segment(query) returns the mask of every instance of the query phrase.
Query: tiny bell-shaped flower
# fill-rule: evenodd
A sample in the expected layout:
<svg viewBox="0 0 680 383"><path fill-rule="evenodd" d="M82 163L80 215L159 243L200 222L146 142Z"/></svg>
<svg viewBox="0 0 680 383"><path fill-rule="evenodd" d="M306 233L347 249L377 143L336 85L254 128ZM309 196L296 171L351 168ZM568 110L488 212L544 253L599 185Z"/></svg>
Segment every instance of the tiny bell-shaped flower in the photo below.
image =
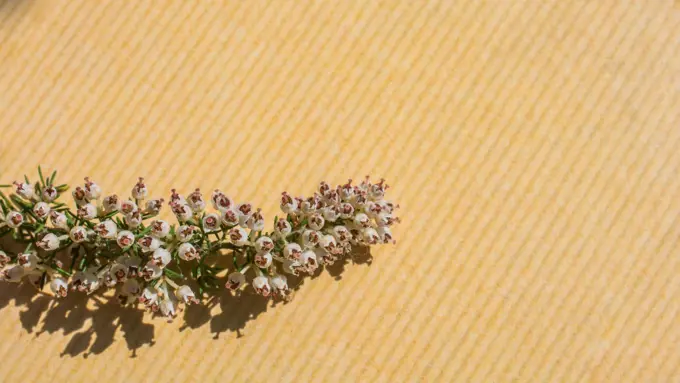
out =
<svg viewBox="0 0 680 383"><path fill-rule="evenodd" d="M292 228L290 222L289 222L285 219L279 219L276 223L275 228L275 232L280 235L283 239L284 238L289 235L292 231Z"/></svg>
<svg viewBox="0 0 680 383"><path fill-rule="evenodd" d="M117 282L121 282L125 280L127 276L128 270L128 266L120 263L116 263L110 268L109 273L113 280Z"/></svg>
<svg viewBox="0 0 680 383"><path fill-rule="evenodd" d="M335 237L337 241L341 243L345 243L349 242L352 236L349 230L344 226L335 226L332 231L333 236Z"/></svg>
<svg viewBox="0 0 680 383"><path fill-rule="evenodd" d="M148 308L156 304L158 300L158 294L154 287L147 286L142 292L141 296L139 297L139 301Z"/></svg>
<svg viewBox="0 0 680 383"><path fill-rule="evenodd" d="M193 212L191 208L188 204L179 202L171 202L170 205L172 211L180 222L185 222L189 220L193 217Z"/></svg>
<svg viewBox="0 0 680 383"><path fill-rule="evenodd" d="M50 284L50 287L53 293L58 297L66 297L68 292L68 283L63 278L57 277L52 280Z"/></svg>
<svg viewBox="0 0 680 383"><path fill-rule="evenodd" d="M45 202L52 202L57 199L57 198L59 194L57 190L54 186L48 186L43 189L42 194L42 200Z"/></svg>
<svg viewBox="0 0 680 383"><path fill-rule="evenodd" d="M323 208L322 212L324 220L330 222L335 222L340 216L340 211L338 207L334 206L329 206L324 208Z"/></svg>
<svg viewBox="0 0 680 383"><path fill-rule="evenodd" d="M48 203L44 202L39 202L34 205L33 211L37 218L41 219L45 219L49 214L51 210L50 206Z"/></svg>
<svg viewBox="0 0 680 383"><path fill-rule="evenodd" d="M138 240L138 243L143 251L146 252L150 252L154 251L160 247L161 246L161 242L156 238L151 236L144 236Z"/></svg>
<svg viewBox="0 0 680 383"><path fill-rule="evenodd" d="M306 250L306 251L302 253L300 263L306 267L308 273L312 273L317 269L319 264L318 265L317 257L315 252L311 250Z"/></svg>
<svg viewBox="0 0 680 383"><path fill-rule="evenodd" d="M223 212L234 207L234 203L231 199L218 189L215 189L211 196L211 200L214 208L218 211Z"/></svg>
<svg viewBox="0 0 680 383"><path fill-rule="evenodd" d="M36 246L48 252L58 249L60 242L59 238L53 233L48 233L40 240L36 242Z"/></svg>
<svg viewBox="0 0 680 383"><path fill-rule="evenodd" d="M17 257L17 261L19 265L23 267L26 271L33 270L38 265L39 259L34 251L29 252L19 253Z"/></svg>
<svg viewBox="0 0 680 383"><path fill-rule="evenodd" d="M158 214L161 210L164 199L160 198L162 199L153 199L146 202L146 213L154 215Z"/></svg>
<svg viewBox="0 0 680 383"><path fill-rule="evenodd" d="M285 245L283 252L284 253L284 257L293 260L300 260L301 258L302 253L302 249L300 245L296 243L289 243Z"/></svg>
<svg viewBox="0 0 680 383"><path fill-rule="evenodd" d="M345 218L346 219L351 218L354 214L355 209L354 208L350 203L342 203L340 206L340 214L341 218Z"/></svg>
<svg viewBox="0 0 680 383"><path fill-rule="evenodd" d="M0 269L5 267L11 260L11 259L5 252L0 250Z"/></svg>
<svg viewBox="0 0 680 383"><path fill-rule="evenodd" d="M123 214L128 215L138 211L138 207L136 203L135 202L130 200L125 200L127 201L122 201L120 205L120 210Z"/></svg>
<svg viewBox="0 0 680 383"><path fill-rule="evenodd" d="M376 229L380 239L381 239L383 243L387 244L388 243L396 243L396 242L393 238L392 233L390 228L386 226L381 226Z"/></svg>
<svg viewBox="0 0 680 383"><path fill-rule="evenodd" d="M15 188L15 193L25 199L30 200L34 199L35 197L35 193L33 185L29 183L20 183L16 181L14 182Z"/></svg>
<svg viewBox="0 0 680 383"><path fill-rule="evenodd" d="M1 274L2 279L9 282L20 282L25 273L24 267L17 265L11 268L3 270Z"/></svg>
<svg viewBox="0 0 680 383"><path fill-rule="evenodd" d="M69 236L74 243L81 243L87 240L88 233L86 229L87 228L85 228L81 226L75 226L69 231Z"/></svg>
<svg viewBox="0 0 680 383"><path fill-rule="evenodd" d="M324 235L320 238L319 245L321 247L329 253L336 255L342 254L343 248L339 246L334 236L330 235Z"/></svg>
<svg viewBox="0 0 680 383"><path fill-rule="evenodd" d="M171 262L172 258L171 253L167 250L163 248L159 248L154 251L154 252L152 256L153 261L159 266L164 267L168 265Z"/></svg>
<svg viewBox="0 0 680 383"><path fill-rule="evenodd" d="M86 197L90 200L95 200L99 198L101 196L102 190L100 186L90 180L89 177L85 177L85 182L84 189Z"/></svg>
<svg viewBox="0 0 680 383"><path fill-rule="evenodd" d="M87 203L88 201L85 190L79 186L78 186L72 191L72 195L77 206L81 206Z"/></svg>
<svg viewBox="0 0 680 383"><path fill-rule="evenodd" d="M229 232L229 237L232 243L237 246L242 246L248 244L249 240L248 239L248 234L245 229L244 229L240 227L233 227Z"/></svg>
<svg viewBox="0 0 680 383"><path fill-rule="evenodd" d="M120 210L121 205L121 201L117 195L113 194L104 198L103 201L102 205L105 212L108 213Z"/></svg>
<svg viewBox="0 0 680 383"><path fill-rule="evenodd" d="M190 261L194 259L198 259L199 258L199 254L195 247L190 243L183 243L179 246L178 251L178 255L182 260L186 261Z"/></svg>
<svg viewBox="0 0 680 383"><path fill-rule="evenodd" d="M264 229L265 223L264 218L262 214L260 209L258 209L247 219L246 223L249 228L254 231L261 231Z"/></svg>
<svg viewBox="0 0 680 383"><path fill-rule="evenodd" d="M268 252L274 249L274 243L272 239L266 236L261 236L256 240L254 244L255 248L258 252Z"/></svg>
<svg viewBox="0 0 680 383"><path fill-rule="evenodd" d="M122 292L126 295L133 297L138 297L141 291L141 288L138 281L135 279L127 279L124 283L122 288Z"/></svg>
<svg viewBox="0 0 680 383"><path fill-rule="evenodd" d="M268 252L260 252L255 255L254 262L258 267L263 268L267 268L272 264L273 258L272 254Z"/></svg>
<svg viewBox="0 0 680 383"><path fill-rule="evenodd" d="M163 272L161 268L153 261L151 261L146 264L142 270L141 275L142 276L144 280L149 281L159 278L162 274Z"/></svg>
<svg viewBox="0 0 680 383"><path fill-rule="evenodd" d="M97 209L95 205L91 203L87 203L83 205L78 209L77 213L78 217L79 217L85 220L91 220L97 217Z"/></svg>
<svg viewBox="0 0 680 383"><path fill-rule="evenodd" d="M374 228L368 227L369 228L364 228L362 232L364 242L370 245L374 245L380 242L382 242L378 233Z"/></svg>
<svg viewBox="0 0 680 383"><path fill-rule="evenodd" d="M239 223L242 227L246 227L248 223L246 223L252 214L253 213L252 206L250 203L243 203L238 205L236 209L239 216Z"/></svg>
<svg viewBox="0 0 680 383"><path fill-rule="evenodd" d="M145 199L148 195L148 190L146 185L144 182L144 178L140 177L139 177L138 181L133 188L131 192L132 197L137 200L141 200Z"/></svg>
<svg viewBox="0 0 680 383"><path fill-rule="evenodd" d="M137 228L142 223L143 219L141 212L138 210L126 215L125 215L124 219L127 225L132 228Z"/></svg>
<svg viewBox="0 0 680 383"><path fill-rule="evenodd" d="M50 219L53 225L57 228L63 229L66 230L69 228L68 224L68 220L65 214L55 211L51 211L50 214Z"/></svg>
<svg viewBox="0 0 680 383"><path fill-rule="evenodd" d="M177 239L181 242L186 242L190 241L193 237L195 230L193 226L183 225L177 229L176 233Z"/></svg>
<svg viewBox="0 0 680 383"><path fill-rule="evenodd" d="M313 230L320 230L324 227L325 221L321 214L317 213L314 213L309 216L308 221L308 226Z"/></svg>
<svg viewBox="0 0 680 383"><path fill-rule="evenodd" d="M105 239L114 239L117 235L117 228L116 224L112 220L108 219L94 226L94 230L96 234Z"/></svg>
<svg viewBox="0 0 680 383"><path fill-rule="evenodd" d="M278 274L270 278L270 284L274 290L279 296L284 297L288 295L289 291L289 287L285 275Z"/></svg>
<svg viewBox="0 0 680 383"><path fill-rule="evenodd" d="M297 200L291 197L287 192L283 192L282 194L280 207L283 212L287 214L291 214L296 212L298 208L298 204Z"/></svg>
<svg viewBox="0 0 680 383"><path fill-rule="evenodd" d="M194 212L199 213L205 210L206 204L200 191L200 189L196 188L195 191L189 194L187 201L190 207Z"/></svg>
<svg viewBox="0 0 680 383"><path fill-rule="evenodd" d="M257 293L265 297L268 297L271 293L271 288L269 284L269 280L267 277L263 276L259 276L255 278L254 278L252 283L253 287Z"/></svg>
<svg viewBox="0 0 680 383"><path fill-rule="evenodd" d="M176 293L179 300L183 301L184 303L188 305L193 304L198 304L200 300L196 299L195 295L193 291L189 286L185 285L183 285L178 288Z"/></svg>
<svg viewBox="0 0 680 383"><path fill-rule="evenodd" d="M6 218L6 222L9 227L14 228L18 228L24 221L24 216L20 213L16 211L11 211L7 213Z"/></svg>
<svg viewBox="0 0 680 383"><path fill-rule="evenodd" d="M205 231L207 232L211 232L218 231L220 228L221 219L219 215L215 213L212 213L205 215L202 220L202 224Z"/></svg>
<svg viewBox="0 0 680 383"><path fill-rule="evenodd" d="M163 220L156 220L151 223L151 235L152 235L157 238L164 238L168 235L170 231L170 227L169 223Z"/></svg>
<svg viewBox="0 0 680 383"><path fill-rule="evenodd" d="M117 238L117 244L122 248L126 248L132 245L135 241L135 237L133 233L132 232L127 230L123 230L118 233Z"/></svg>
<svg viewBox="0 0 680 383"><path fill-rule="evenodd" d="M226 209L222 211L221 216L222 222L227 226L234 226L238 224L239 222L239 216L236 210L229 208L231 209Z"/></svg>
<svg viewBox="0 0 680 383"><path fill-rule="evenodd" d="M312 230L305 230L302 235L303 243L305 247L314 247L318 245L320 239L320 235L318 231Z"/></svg>
<svg viewBox="0 0 680 383"><path fill-rule="evenodd" d="M244 284L246 280L245 275L240 272L236 271L229 274L227 280L225 287L233 291L238 290Z"/></svg>
<svg viewBox="0 0 680 383"><path fill-rule="evenodd" d="M357 213L359 214L356 214L353 221L355 225L362 228L366 228L370 226L370 219L366 214L362 213Z"/></svg>

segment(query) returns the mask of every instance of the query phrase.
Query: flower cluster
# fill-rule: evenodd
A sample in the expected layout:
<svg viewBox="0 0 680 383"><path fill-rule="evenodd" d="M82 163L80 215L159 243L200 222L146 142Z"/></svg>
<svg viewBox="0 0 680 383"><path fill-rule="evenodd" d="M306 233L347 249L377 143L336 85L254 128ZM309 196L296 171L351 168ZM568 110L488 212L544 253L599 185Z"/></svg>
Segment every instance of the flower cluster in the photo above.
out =
<svg viewBox="0 0 680 383"><path fill-rule="evenodd" d="M356 186L350 182L333 188L323 181L318 191L308 198L293 197L284 191L281 198L281 208L286 217L275 218L273 232L265 232L265 220L260 210L247 203L236 203L221 190L213 190L207 198L198 188L184 197L173 189L167 204L178 221L172 224L158 217L166 200L149 198L149 192L143 178L139 178L128 197L104 194L101 187L87 177L83 185L75 187L71 192L76 209L56 200L70 188L55 182L56 172L46 178L39 167L39 181L32 183L27 179L3 187L14 187L14 192L8 196L0 191L0 237L11 234L16 242L26 244L19 253L0 251L0 279L12 282L27 280L41 290L48 283L56 297L65 297L70 290L91 294L113 289L121 304L137 304L168 317L175 317L181 305L196 303L207 294L216 291L221 285L219 278L226 274L225 287L237 293L250 284L255 292L265 297L288 298L290 290L286 275L312 274L318 269L350 254L353 246L365 246L394 242L390 227L399 220L393 213L398 206L384 199L387 186L383 180L373 184L367 178Z"/></svg>

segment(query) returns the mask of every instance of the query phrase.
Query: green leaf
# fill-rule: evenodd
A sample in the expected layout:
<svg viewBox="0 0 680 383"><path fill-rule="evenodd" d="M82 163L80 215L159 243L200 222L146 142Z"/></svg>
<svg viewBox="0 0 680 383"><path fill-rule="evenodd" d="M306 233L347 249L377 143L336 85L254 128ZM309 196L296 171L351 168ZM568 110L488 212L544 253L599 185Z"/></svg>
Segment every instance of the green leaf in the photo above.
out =
<svg viewBox="0 0 680 383"><path fill-rule="evenodd" d="M183 277L181 274L174 271L167 267L163 269L164 273L164 274L171 278L179 279L183 279Z"/></svg>
<svg viewBox="0 0 680 383"><path fill-rule="evenodd" d="M45 185L45 181L42 170L40 165L39 164L38 169L39 177L42 185Z"/></svg>
<svg viewBox="0 0 680 383"><path fill-rule="evenodd" d="M64 276L69 277L71 276L71 273L58 267L54 267L55 270Z"/></svg>
<svg viewBox="0 0 680 383"><path fill-rule="evenodd" d="M0 184L0 188L11 188L12 186L13 185L5 184Z"/></svg>
<svg viewBox="0 0 680 383"><path fill-rule="evenodd" d="M57 172L58 171L54 170L49 180L49 182L48 180L50 186L54 183L57 173Z"/></svg>
<svg viewBox="0 0 680 383"><path fill-rule="evenodd" d="M56 188L59 193L62 193L68 190L69 188L70 187L66 184L62 184L56 187Z"/></svg>
<svg viewBox="0 0 680 383"><path fill-rule="evenodd" d="M27 176L25 174L24 177L26 183L30 184L30 182Z"/></svg>

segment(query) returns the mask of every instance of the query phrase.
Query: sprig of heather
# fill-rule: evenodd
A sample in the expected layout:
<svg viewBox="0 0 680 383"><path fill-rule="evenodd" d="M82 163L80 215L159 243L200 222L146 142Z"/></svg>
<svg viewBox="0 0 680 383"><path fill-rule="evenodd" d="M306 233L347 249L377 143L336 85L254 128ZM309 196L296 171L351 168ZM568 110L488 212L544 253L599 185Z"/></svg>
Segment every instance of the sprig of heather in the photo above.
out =
<svg viewBox="0 0 680 383"><path fill-rule="evenodd" d="M31 182L27 177L10 185L0 185L15 190L8 196L0 191L0 238L10 234L24 249L17 253L0 250L0 279L11 282L27 281L42 291L47 283L56 297L65 297L70 290L88 294L101 293L113 289L118 300L125 305L141 305L151 311L174 319L182 305L193 304L222 288L218 278L227 272L225 287L237 295L249 285L262 297L288 299L291 294L286 275L304 276L351 254L353 247L395 242L390 227L400 220L394 214L398 206L384 199L388 187L383 180L373 184L368 177L356 186L351 181L333 188L324 181L312 196L305 198L282 193L280 206L284 216L274 218L273 231L265 232L265 220L260 210L247 203L236 203L221 190L213 190L207 202L201 190L196 189L184 197L173 188L167 204L178 221L172 224L157 217L165 204L164 198L152 199L145 181L140 177L126 198L116 194L104 195L101 187L88 177L71 191L75 209L57 200L69 189L68 185L56 183L56 171L46 178L39 167L39 181Z"/></svg>

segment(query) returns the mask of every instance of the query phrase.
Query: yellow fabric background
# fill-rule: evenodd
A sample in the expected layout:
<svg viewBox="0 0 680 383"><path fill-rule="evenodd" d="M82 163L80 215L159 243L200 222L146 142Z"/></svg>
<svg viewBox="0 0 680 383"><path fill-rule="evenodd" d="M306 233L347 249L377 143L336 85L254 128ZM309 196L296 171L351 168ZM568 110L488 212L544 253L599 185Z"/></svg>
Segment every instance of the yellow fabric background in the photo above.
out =
<svg viewBox="0 0 680 383"><path fill-rule="evenodd" d="M27 289L2 284L0 326L1 381L48 381L269 381L558 381L679 382L680 234L680 7L672 1L431 2L419 1L95 1L1 0L0 9L0 179L5 183L34 172L38 164L60 170L61 180L73 183L90 174L108 191L126 193L141 174L148 179L153 194L167 196L170 188L220 187L237 199L260 205L270 219L278 212L278 193L309 194L321 179L336 183L370 174L389 179L389 196L402 204L398 245L375 249L372 266L348 264L339 281L327 274L304 284L292 303L264 309L252 296L241 303L228 300L206 312L192 312L188 329L181 320L169 324L128 310L117 319L115 307L106 305L94 313L77 302L50 306L49 299L29 296Z"/></svg>

